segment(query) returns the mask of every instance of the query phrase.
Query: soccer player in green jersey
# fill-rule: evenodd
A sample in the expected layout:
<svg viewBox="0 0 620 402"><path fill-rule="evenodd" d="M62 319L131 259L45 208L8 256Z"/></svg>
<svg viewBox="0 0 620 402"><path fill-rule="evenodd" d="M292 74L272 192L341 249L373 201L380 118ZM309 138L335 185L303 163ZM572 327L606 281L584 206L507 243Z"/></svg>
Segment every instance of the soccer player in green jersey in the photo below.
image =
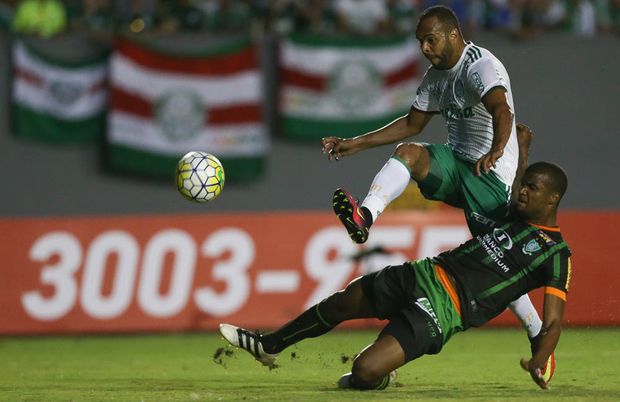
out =
<svg viewBox="0 0 620 402"><path fill-rule="evenodd" d="M420 134L435 115L440 114L445 121L448 134L446 144L430 144L411 142L402 142L375 177L363 202L359 203L344 189L337 189L333 198L334 211L354 242L363 243L367 240L371 226L390 202L397 198L412 180L416 181L423 195L428 199L441 201L464 210L466 221L472 235L476 236L505 219L509 210L511 191L520 164L519 127L515 120L515 108L509 75L501 61L488 50L464 39L456 15L446 6L435 6L422 11L415 33L422 52L431 64L420 83L408 114L379 129L350 138L326 137L322 139L323 152L331 159L339 159L377 146L399 142ZM533 350L543 323L526 293L508 306L525 328Z"/></svg>
<svg viewBox="0 0 620 402"><path fill-rule="evenodd" d="M353 280L344 290L334 293L275 331L262 334L227 324L220 324L220 332L231 345L243 348L265 365L272 365L279 353L289 346L307 338L323 335L343 321L364 318L376 318L389 320L375 341L361 352L354 361L351 372L343 375L337 383L341 388L383 389L389 385L397 368L425 354L436 354L455 333L482 325L501 313L512 300L538 287L545 287L543 327L537 350L531 359L522 359L521 364L541 388L546 388L545 365L558 343L570 274L570 251L557 226L557 209L567 186L567 176L559 166L544 161L529 165L523 176L512 219L480 234L458 247L434 257L385 268Z"/></svg>

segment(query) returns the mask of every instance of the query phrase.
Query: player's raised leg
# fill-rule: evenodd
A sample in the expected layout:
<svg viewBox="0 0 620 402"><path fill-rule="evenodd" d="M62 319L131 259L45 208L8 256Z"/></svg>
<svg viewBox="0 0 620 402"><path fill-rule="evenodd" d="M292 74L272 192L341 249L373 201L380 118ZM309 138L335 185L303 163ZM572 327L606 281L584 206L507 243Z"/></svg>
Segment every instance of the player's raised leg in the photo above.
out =
<svg viewBox="0 0 620 402"><path fill-rule="evenodd" d="M343 189L336 190L333 197L333 205L334 211L347 230L353 241L357 243L363 243L367 240L370 227L387 206L403 192L412 178L417 181L422 181L428 174L430 161L428 151L423 145L415 143L404 143L398 145L393 155L376 175L370 187L368 194L360 206L353 196Z"/></svg>
<svg viewBox="0 0 620 402"><path fill-rule="evenodd" d="M228 324L220 324L220 333L231 345L242 348L251 354L264 365L271 366L275 361L279 353L289 346L307 338L317 337L326 333L343 321L354 319L375 317L374 311L362 288L360 278L354 280L343 290L335 293L307 310L275 331L261 334L257 331L251 331Z"/></svg>

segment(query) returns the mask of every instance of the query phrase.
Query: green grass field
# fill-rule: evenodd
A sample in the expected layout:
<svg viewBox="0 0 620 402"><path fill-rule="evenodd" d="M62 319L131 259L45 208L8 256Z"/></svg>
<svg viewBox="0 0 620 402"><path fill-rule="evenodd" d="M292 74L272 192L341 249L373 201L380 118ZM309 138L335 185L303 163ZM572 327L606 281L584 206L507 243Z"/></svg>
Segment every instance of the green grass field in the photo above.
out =
<svg viewBox="0 0 620 402"><path fill-rule="evenodd" d="M599 401L620 399L620 329L564 329L557 354L558 366L550 390L544 391L537 388L518 364L519 357L527 355L529 347L523 332L516 330L483 330L456 335L438 356L425 357L402 368L395 385L383 391L362 392L336 389L335 382L341 374L349 370L352 357L375 336L376 331L336 331L317 339L307 340L286 350L281 356L277 369L264 368L243 351L228 349L214 362L214 354L226 344L217 334L192 334L19 338L0 338L0 401L191 401L290 400L301 401L406 400L452 400L461 399L490 401L577 400Z"/></svg>

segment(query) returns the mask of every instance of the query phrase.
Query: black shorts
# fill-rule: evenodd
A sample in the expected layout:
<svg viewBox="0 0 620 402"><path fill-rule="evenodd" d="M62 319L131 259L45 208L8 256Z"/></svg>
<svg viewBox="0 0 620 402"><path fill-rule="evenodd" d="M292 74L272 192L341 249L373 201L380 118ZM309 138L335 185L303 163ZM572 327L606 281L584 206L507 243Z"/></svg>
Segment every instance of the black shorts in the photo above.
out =
<svg viewBox="0 0 620 402"><path fill-rule="evenodd" d="M405 264L400 266L391 266L379 271L363 276L361 282L365 296L370 300L378 318L391 320L381 333L391 335L399 342L405 353L406 363L425 354L437 354L443 346L443 338L440 330L432 318L415 303L418 297L427 297L417 285L411 264Z"/></svg>

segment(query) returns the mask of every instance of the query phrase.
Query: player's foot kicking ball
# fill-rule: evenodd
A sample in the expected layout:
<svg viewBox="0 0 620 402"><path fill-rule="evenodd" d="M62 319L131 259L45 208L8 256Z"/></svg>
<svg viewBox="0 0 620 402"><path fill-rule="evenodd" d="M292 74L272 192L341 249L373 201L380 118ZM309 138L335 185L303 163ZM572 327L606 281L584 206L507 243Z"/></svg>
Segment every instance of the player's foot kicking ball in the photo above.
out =
<svg viewBox="0 0 620 402"><path fill-rule="evenodd" d="M340 188L335 191L333 198L333 209L335 213L345 227L351 238L354 242L359 244L363 243L367 240L369 232L369 226L368 221L357 202L346 190Z"/></svg>
<svg viewBox="0 0 620 402"><path fill-rule="evenodd" d="M555 371L556 365L555 354L556 353L552 352L547 361L541 373L542 377L546 383L549 383L553 376ZM530 338L532 357L538 351L540 344L540 340L542 337L542 331L538 335L533 338Z"/></svg>
<svg viewBox="0 0 620 402"><path fill-rule="evenodd" d="M363 389L369 389L382 390L386 388L390 383L394 382L397 376L397 371L393 369L388 375L372 388L368 388L364 387ZM356 387L355 385L351 383L352 373L350 372L341 376L337 383L338 387L342 389L347 389L351 388L356 389L360 389L360 387Z"/></svg>
<svg viewBox="0 0 620 402"><path fill-rule="evenodd" d="M256 360L257 360L266 366L272 366L279 354L270 354L265 352L261 341L261 337L259 333L254 331L249 331L245 329L227 324L219 324L219 331L221 334L231 345L244 349L254 356Z"/></svg>

